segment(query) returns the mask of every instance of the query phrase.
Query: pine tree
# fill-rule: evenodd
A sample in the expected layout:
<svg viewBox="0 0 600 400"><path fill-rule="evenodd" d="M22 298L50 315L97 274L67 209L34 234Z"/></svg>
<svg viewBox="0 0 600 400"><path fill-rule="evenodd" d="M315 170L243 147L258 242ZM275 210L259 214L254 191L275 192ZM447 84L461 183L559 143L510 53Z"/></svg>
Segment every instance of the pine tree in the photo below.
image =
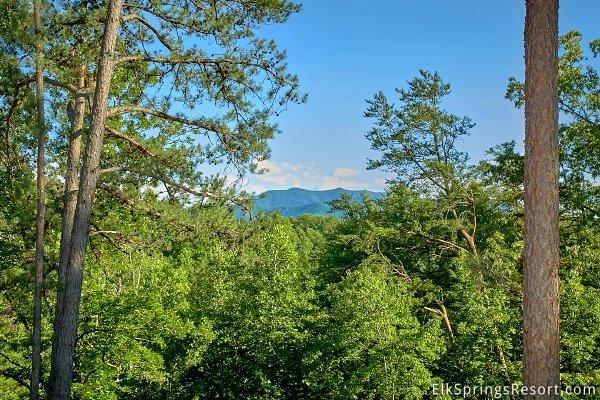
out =
<svg viewBox="0 0 600 400"><path fill-rule="evenodd" d="M558 0L527 0L526 5L525 34L525 61L526 65L525 88L525 212L523 299L523 320L524 385L536 389L547 388L544 394L531 393L524 397L535 399L559 399L559 238L558 230L559 214L558 180L559 172L558 143L558 91L557 87L558 51Z"/></svg>

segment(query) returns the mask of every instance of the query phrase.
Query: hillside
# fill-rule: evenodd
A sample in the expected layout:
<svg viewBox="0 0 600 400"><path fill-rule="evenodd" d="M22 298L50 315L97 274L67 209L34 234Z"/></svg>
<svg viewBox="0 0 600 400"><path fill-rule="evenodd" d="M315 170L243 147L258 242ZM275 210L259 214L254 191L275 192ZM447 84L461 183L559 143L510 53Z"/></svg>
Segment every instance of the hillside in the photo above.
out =
<svg viewBox="0 0 600 400"><path fill-rule="evenodd" d="M254 210L268 212L278 211L285 216L298 216L303 214L326 215L330 213L330 207L327 203L340 197L343 192L358 200L365 194L377 199L382 197L383 193L360 190L350 190L338 188L327 190L310 190L298 188L291 188L286 190L270 190L263 193L254 199Z"/></svg>

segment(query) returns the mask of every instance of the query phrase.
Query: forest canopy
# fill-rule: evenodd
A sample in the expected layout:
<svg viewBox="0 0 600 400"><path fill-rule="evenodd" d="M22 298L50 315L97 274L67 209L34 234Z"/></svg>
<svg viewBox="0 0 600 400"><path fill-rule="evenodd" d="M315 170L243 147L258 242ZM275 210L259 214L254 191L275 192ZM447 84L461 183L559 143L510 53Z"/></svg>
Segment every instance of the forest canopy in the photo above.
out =
<svg viewBox="0 0 600 400"><path fill-rule="evenodd" d="M234 1L176 0L133 1L121 5L105 99L105 121L98 121L98 90L103 67L97 58L108 48L104 34L111 18L108 5L87 1L41 1L42 32L34 32L30 2L0 0L0 389L1 400L29 398L34 317L37 188L39 134L45 136L45 206L40 326L41 332L40 399L58 392L60 361L54 359L55 320L70 297L69 269L77 263L64 250L65 217L71 206L75 238L78 216L84 212L83 186L68 189L97 154L94 184L80 270L82 282L75 329L70 390L74 399L432 399L432 387L443 384L506 385L522 382L523 158L514 142L496 144L482 161L472 163L464 145L474 125L467 110L445 109L453 88L438 72L421 70L412 77L401 77L394 98L379 92L365 102L365 116L373 126L365 135L377 155L366 167L392 173L382 199L341 197L331 203L336 215L287 218L272 212L239 218L240 210L251 210L251 197L223 174L212 174L214 166L225 168L240 179L269 157L268 141L279 131L272 118L289 105L306 101L297 76L287 66L285 51L259 34L261 25L283 23L301 7L285 0ZM600 48L600 38L585 44L577 30L561 36L559 57L561 378L564 385L600 385L600 79L595 64ZM510 77L505 97L517 107L524 106L524 83ZM46 109L41 124L36 109L36 70L42 70ZM89 145L95 134L101 139L96 150Z"/></svg>

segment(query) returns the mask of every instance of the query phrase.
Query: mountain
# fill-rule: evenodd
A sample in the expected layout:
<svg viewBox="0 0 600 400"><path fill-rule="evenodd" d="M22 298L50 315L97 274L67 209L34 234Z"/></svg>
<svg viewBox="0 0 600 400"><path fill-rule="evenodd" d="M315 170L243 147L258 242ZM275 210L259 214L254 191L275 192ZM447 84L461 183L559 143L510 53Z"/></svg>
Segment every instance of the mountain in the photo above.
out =
<svg viewBox="0 0 600 400"><path fill-rule="evenodd" d="M298 188L291 188L286 190L269 190L254 198L254 212L260 211L269 212L278 211L285 216L298 216L303 214L324 215L329 215L330 207L327 203L339 198L342 193L346 193L356 200L361 200L363 195L366 194L373 198L378 199L382 197L384 193L361 190L350 190L339 188L327 190L310 190Z"/></svg>

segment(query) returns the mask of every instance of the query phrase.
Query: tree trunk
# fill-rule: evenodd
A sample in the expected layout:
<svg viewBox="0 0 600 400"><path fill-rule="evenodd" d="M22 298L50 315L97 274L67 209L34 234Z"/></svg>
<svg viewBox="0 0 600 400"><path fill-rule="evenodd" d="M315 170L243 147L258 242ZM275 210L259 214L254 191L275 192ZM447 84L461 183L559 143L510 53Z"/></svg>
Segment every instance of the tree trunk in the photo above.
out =
<svg viewBox="0 0 600 400"><path fill-rule="evenodd" d="M69 257L71 237L73 222L77 201L77 194L79 186L78 178L81 148L81 138L83 127L85 112L85 97L80 94L75 97L71 121L72 126L69 141L69 146L67 158L67 170L66 174L61 233L60 254L58 270L59 282L59 288L57 302L57 309L62 303L62 299L64 292L64 274ZM80 66L78 81L78 89L85 89L86 64Z"/></svg>
<svg viewBox="0 0 600 400"><path fill-rule="evenodd" d="M30 400L39 400L39 387L41 372L41 305L43 289L44 256L45 220L45 123L43 70L42 61L42 45L41 0L34 0L33 13L36 45L35 58L35 77L38 143L37 148L37 202L36 229L34 295L33 304L34 308L33 317L32 348L32 360L30 386Z"/></svg>
<svg viewBox="0 0 600 400"><path fill-rule="evenodd" d="M54 322L55 326L54 330L51 377L51 400L69 400L73 369L73 358L76 341L78 318L83 276L83 264L87 240L89 236L89 226L95 189L100 168L100 159L105 127L107 104L114 65L114 51L119 27L122 4L121 0L109 0L101 54L98 63L96 82L89 133L80 180L76 208L74 216L69 256L65 271L64 294L61 307Z"/></svg>
<svg viewBox="0 0 600 400"><path fill-rule="evenodd" d="M559 236L558 232L559 212L558 181L559 166L558 155L557 59L558 41L558 0L526 0L525 40L525 57L526 67L525 90L525 231L523 294L523 321L524 383L526 387L547 388L545 394L528 394L525 399L559 399L559 275Z"/></svg>
<svg viewBox="0 0 600 400"><path fill-rule="evenodd" d="M67 158L67 169L65 179L65 190L63 204L60 249L60 254L57 275L58 273L57 294L55 309L55 321L60 320L62 316L65 288L65 273L70 251L71 237L73 222L77 201L77 195L79 184L78 180L79 166L81 155L81 139L85 114L85 97L81 95L77 95L74 100L74 105L69 116L71 124L71 130L69 140L69 146ZM88 68L84 64L80 67L78 79L78 89L83 89L85 86L85 76ZM54 323L54 338L59 334L56 329L59 325ZM55 353L57 341L53 339L53 354ZM52 370L56 368L55 361L55 357L52 360Z"/></svg>

